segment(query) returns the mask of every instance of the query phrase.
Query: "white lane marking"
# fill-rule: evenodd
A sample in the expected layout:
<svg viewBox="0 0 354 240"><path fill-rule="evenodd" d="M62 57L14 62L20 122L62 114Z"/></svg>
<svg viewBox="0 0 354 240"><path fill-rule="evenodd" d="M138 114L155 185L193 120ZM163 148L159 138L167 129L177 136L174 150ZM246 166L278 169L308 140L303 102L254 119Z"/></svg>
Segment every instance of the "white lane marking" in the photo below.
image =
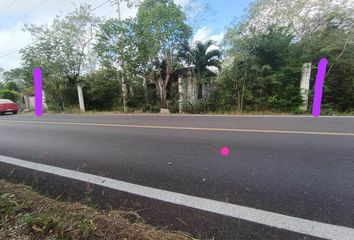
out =
<svg viewBox="0 0 354 240"><path fill-rule="evenodd" d="M237 117L246 118L304 118L315 119L312 115L285 115L287 114L281 115L253 115L241 114L237 115L237 114L233 115L213 114L163 114L154 113L156 114L142 113L130 113L132 114L126 113L94 113L72 114L58 114L48 113L44 116L65 116L63 117L70 116L90 117L111 116L122 116L153 117L224 117L239 118ZM333 119L338 119L342 118L345 119L350 118L348 119L354 118L354 116L350 115L322 116L316 118L316 120L322 118ZM29 117L33 117L33 115L29 113L23 114L19 116Z"/></svg>
<svg viewBox="0 0 354 240"><path fill-rule="evenodd" d="M64 125L68 125L91 126L111 127L132 128L136 128L159 129L181 130L202 131L211 131L232 132L236 132L259 133L285 134L311 135L316 135L339 136L345 136L354 137L354 133L329 132L304 131L297 131L275 130L253 129L246 129L224 128L212 128L190 127L166 126L142 125L113 124L97 123L92 123L70 122L66 122L44 121L29 121L15 120L11 121L7 120L0 120L0 122L9 123L27 123L31 124Z"/></svg>
<svg viewBox="0 0 354 240"><path fill-rule="evenodd" d="M152 117L243 117L272 118L315 118L311 115L285 115L287 114L281 115L259 115L253 114L255 115L249 114L250 115L244 114L233 114L235 115L230 114L226 115L227 114L161 114L157 113L153 114L145 113L133 113L129 114L125 113L98 113L100 114L94 113L85 113L81 114L47 114L45 115L54 116L59 116L57 115L64 116L101 116L99 115L108 116L138 116L145 117L143 116ZM354 118L354 116L348 115L326 116L323 115L318 118Z"/></svg>
<svg viewBox="0 0 354 240"><path fill-rule="evenodd" d="M265 225L312 236L326 239L339 240L354 240L354 229L340 226L313 221L266 211L208 199L183 194L129 183L108 178L61 168L4 156L0 156L0 162L50 174L86 182L105 187L157 200L201 210L235 218L249 221Z"/></svg>

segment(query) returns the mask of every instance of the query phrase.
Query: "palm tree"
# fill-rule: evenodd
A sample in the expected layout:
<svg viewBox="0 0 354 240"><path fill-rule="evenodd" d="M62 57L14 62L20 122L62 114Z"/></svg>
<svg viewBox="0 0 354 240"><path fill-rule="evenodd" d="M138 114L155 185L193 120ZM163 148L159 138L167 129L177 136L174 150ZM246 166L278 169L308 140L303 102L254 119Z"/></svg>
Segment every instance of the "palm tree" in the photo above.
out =
<svg viewBox="0 0 354 240"><path fill-rule="evenodd" d="M211 78L216 76L218 73L212 70L214 68L220 71L221 63L221 52L219 48L212 46L217 46L215 42L211 40L204 42L196 42L192 47L186 42L183 47L183 48L180 52L180 56L189 66L194 65L195 69L195 72L199 87L202 91L202 98L206 97L207 93L208 86Z"/></svg>

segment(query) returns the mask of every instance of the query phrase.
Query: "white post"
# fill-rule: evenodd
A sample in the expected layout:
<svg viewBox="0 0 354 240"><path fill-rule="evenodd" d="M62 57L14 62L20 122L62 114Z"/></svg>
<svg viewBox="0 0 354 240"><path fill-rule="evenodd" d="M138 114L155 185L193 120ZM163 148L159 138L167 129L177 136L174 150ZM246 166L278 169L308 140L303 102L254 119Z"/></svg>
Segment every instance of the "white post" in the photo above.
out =
<svg viewBox="0 0 354 240"><path fill-rule="evenodd" d="M82 86L78 85L77 88L79 100L80 110L83 112L85 112L84 100L83 95Z"/></svg>
<svg viewBox="0 0 354 240"><path fill-rule="evenodd" d="M43 107L44 109L48 109L47 105L46 104L46 96L44 91L42 89L42 97Z"/></svg>
<svg viewBox="0 0 354 240"><path fill-rule="evenodd" d="M120 12L121 9L120 0L118 0L116 1L117 7L116 11L117 13L117 18L120 22L121 20L121 10Z"/></svg>
<svg viewBox="0 0 354 240"><path fill-rule="evenodd" d="M29 95L28 97L28 95L24 95L24 98L23 96L25 103L25 109L30 109Z"/></svg>
<svg viewBox="0 0 354 240"><path fill-rule="evenodd" d="M311 63L304 63L302 67L302 75L300 85L300 92L303 103L301 107L300 106L300 110L307 111L308 105L308 98L310 81L311 73Z"/></svg>

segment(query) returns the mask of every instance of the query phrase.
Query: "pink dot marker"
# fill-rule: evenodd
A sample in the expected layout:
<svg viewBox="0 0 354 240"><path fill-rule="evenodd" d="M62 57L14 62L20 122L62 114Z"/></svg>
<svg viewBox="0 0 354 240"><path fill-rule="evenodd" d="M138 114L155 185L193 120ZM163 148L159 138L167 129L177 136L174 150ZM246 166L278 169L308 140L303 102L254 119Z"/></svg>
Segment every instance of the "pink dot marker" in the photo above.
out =
<svg viewBox="0 0 354 240"><path fill-rule="evenodd" d="M222 156L226 157L227 156L230 154L230 149L227 147L222 147L220 151Z"/></svg>

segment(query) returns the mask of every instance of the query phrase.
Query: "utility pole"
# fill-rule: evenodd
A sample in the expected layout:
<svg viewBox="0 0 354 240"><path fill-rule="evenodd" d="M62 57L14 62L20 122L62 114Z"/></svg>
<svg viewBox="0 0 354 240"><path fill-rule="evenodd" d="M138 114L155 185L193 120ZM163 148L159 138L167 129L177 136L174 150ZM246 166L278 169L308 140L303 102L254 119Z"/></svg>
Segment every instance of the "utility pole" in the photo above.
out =
<svg viewBox="0 0 354 240"><path fill-rule="evenodd" d="M128 111L127 106L127 88L125 79L124 68L124 51L122 47L120 50L120 52L121 58L119 62L119 65L121 69L121 87L123 98L123 108L124 112L126 112ZM117 17L118 21L121 21L121 0L116 0L117 8Z"/></svg>
<svg viewBox="0 0 354 240"><path fill-rule="evenodd" d="M118 20L121 21L121 9L120 0L116 0L117 4L117 12Z"/></svg>

